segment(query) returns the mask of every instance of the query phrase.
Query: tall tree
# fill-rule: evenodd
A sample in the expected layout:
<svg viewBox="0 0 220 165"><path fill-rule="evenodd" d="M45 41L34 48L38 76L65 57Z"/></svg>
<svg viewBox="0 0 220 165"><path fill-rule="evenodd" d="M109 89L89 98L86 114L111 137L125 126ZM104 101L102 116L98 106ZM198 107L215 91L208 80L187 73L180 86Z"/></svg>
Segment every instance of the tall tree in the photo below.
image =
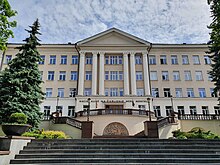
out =
<svg viewBox="0 0 220 165"><path fill-rule="evenodd" d="M211 29L209 45L209 49L208 53L210 53L210 58L212 59L211 70L209 73L215 86L214 91L215 94L219 94L220 92L220 1L218 0L208 0L208 5L209 3L211 11L212 23L207 27L210 29ZM219 99L220 101L220 98L218 98Z"/></svg>
<svg viewBox="0 0 220 165"><path fill-rule="evenodd" d="M7 38L14 37L11 28L16 27L16 21L9 21L8 19L16 15L18 13L14 10L12 10L10 5L8 1L6 0L0 0L0 50L5 50L6 48L6 44L8 40L9 39Z"/></svg>
<svg viewBox="0 0 220 165"><path fill-rule="evenodd" d="M41 79L41 75L38 66L38 62L41 61L40 55L37 49L37 46L40 46L39 40L36 35L40 35L39 30L40 25L37 19L30 28L30 30L25 30L31 35L24 40L25 44L17 48L20 52L16 54L16 57L9 62L8 66L5 70L0 73L0 123L7 122L10 115L15 112L22 112L28 116L28 123L33 126L37 127L40 121L42 115L39 105L44 98L44 94L41 89L40 84L42 83Z"/></svg>

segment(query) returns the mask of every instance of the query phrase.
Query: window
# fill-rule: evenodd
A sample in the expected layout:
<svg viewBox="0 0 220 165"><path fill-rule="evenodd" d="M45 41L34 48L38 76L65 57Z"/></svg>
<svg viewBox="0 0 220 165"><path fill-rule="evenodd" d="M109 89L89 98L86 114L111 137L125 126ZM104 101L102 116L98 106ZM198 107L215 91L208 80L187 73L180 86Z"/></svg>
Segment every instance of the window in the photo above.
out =
<svg viewBox="0 0 220 165"><path fill-rule="evenodd" d="M105 80L109 80L109 71L105 71Z"/></svg>
<svg viewBox="0 0 220 165"><path fill-rule="evenodd" d="M92 64L92 56L86 56L85 63L88 64Z"/></svg>
<svg viewBox="0 0 220 165"><path fill-rule="evenodd" d="M208 55L204 55L204 63L208 65L211 64L211 60Z"/></svg>
<svg viewBox="0 0 220 165"><path fill-rule="evenodd" d="M48 71L48 80L54 80L54 71Z"/></svg>
<svg viewBox="0 0 220 165"><path fill-rule="evenodd" d="M64 88L58 88L58 97L63 98L64 96Z"/></svg>
<svg viewBox="0 0 220 165"><path fill-rule="evenodd" d="M217 97L217 93L214 92L214 88L210 88L210 93L211 97Z"/></svg>
<svg viewBox="0 0 220 165"><path fill-rule="evenodd" d="M179 63L178 62L177 55L171 55L171 64L175 65Z"/></svg>
<svg viewBox="0 0 220 165"><path fill-rule="evenodd" d="M52 107L48 106L44 106L44 119L49 119L50 115L50 108Z"/></svg>
<svg viewBox="0 0 220 165"><path fill-rule="evenodd" d="M70 88L69 91L69 97L75 97L77 92L76 88Z"/></svg>
<svg viewBox="0 0 220 165"><path fill-rule="evenodd" d="M182 88L175 88L176 97L183 97L182 94Z"/></svg>
<svg viewBox="0 0 220 165"><path fill-rule="evenodd" d="M144 96L144 89L142 88L137 88L137 96Z"/></svg>
<svg viewBox="0 0 220 165"><path fill-rule="evenodd" d="M77 75L78 77L77 72L78 71L71 71L71 80L77 81L75 80L77 80Z"/></svg>
<svg viewBox="0 0 220 165"><path fill-rule="evenodd" d="M5 64L8 64L12 59L12 55L6 55L5 62Z"/></svg>
<svg viewBox="0 0 220 165"><path fill-rule="evenodd" d="M191 81L192 80L191 71L184 71L184 76L186 81Z"/></svg>
<svg viewBox="0 0 220 165"><path fill-rule="evenodd" d="M85 80L92 80L92 72L90 71L86 71L85 77L86 76Z"/></svg>
<svg viewBox="0 0 220 165"><path fill-rule="evenodd" d="M145 105L138 105L138 109L141 110L146 110L146 109Z"/></svg>
<svg viewBox="0 0 220 165"><path fill-rule="evenodd" d="M118 56L118 64L123 64L123 56Z"/></svg>
<svg viewBox="0 0 220 165"><path fill-rule="evenodd" d="M188 55L182 55L182 64L189 64Z"/></svg>
<svg viewBox="0 0 220 165"><path fill-rule="evenodd" d="M114 55L115 56L105 56L105 60L106 64L111 64L112 65L119 64L123 64L122 60L123 62L123 57L122 56L118 56ZM109 57L110 59L111 60L108 59Z"/></svg>
<svg viewBox="0 0 220 165"><path fill-rule="evenodd" d="M110 88L110 96L118 96L118 88Z"/></svg>
<svg viewBox="0 0 220 165"><path fill-rule="evenodd" d="M43 65L45 62L45 55L42 55L40 56L41 60L39 63L41 65Z"/></svg>
<svg viewBox="0 0 220 165"><path fill-rule="evenodd" d="M163 64L167 64L167 62L166 55L161 55L160 58L160 63Z"/></svg>
<svg viewBox="0 0 220 165"><path fill-rule="evenodd" d="M202 114L204 115L208 115L209 113L208 106L202 106Z"/></svg>
<svg viewBox="0 0 220 165"><path fill-rule="evenodd" d="M171 116L172 112L172 106L165 106L166 112L166 116Z"/></svg>
<svg viewBox="0 0 220 165"><path fill-rule="evenodd" d="M40 80L44 79L43 78L43 71L40 71Z"/></svg>
<svg viewBox="0 0 220 165"><path fill-rule="evenodd" d="M59 74L59 80L65 81L66 77L66 72L64 71L60 71Z"/></svg>
<svg viewBox="0 0 220 165"><path fill-rule="evenodd" d="M105 88L105 96L108 96L109 94L109 89L107 88Z"/></svg>
<svg viewBox="0 0 220 165"><path fill-rule="evenodd" d="M105 56L105 64L110 64L109 61L109 56Z"/></svg>
<svg viewBox="0 0 220 165"><path fill-rule="evenodd" d="M199 56L198 55L194 55L192 56L193 60L193 64L200 64Z"/></svg>
<svg viewBox="0 0 220 165"><path fill-rule="evenodd" d="M152 88L152 96L155 97L159 97L159 92L158 88Z"/></svg>
<svg viewBox="0 0 220 165"><path fill-rule="evenodd" d="M63 64L67 64L67 56L66 55L62 55L61 58L61 62L59 63Z"/></svg>
<svg viewBox="0 0 220 165"><path fill-rule="evenodd" d="M122 89L121 87L119 90L119 96L123 96L124 94L123 90L124 91L123 87Z"/></svg>
<svg viewBox="0 0 220 165"><path fill-rule="evenodd" d="M157 71L151 71L150 74L150 80L158 80L157 75Z"/></svg>
<svg viewBox="0 0 220 165"><path fill-rule="evenodd" d="M75 116L75 106L68 106L68 116L73 117Z"/></svg>
<svg viewBox="0 0 220 165"><path fill-rule="evenodd" d="M194 92L193 88L187 88L187 97L194 97Z"/></svg>
<svg viewBox="0 0 220 165"><path fill-rule="evenodd" d="M118 72L116 71L110 71L110 80L118 80Z"/></svg>
<svg viewBox="0 0 220 165"><path fill-rule="evenodd" d="M72 64L78 64L78 56L73 55L72 58Z"/></svg>
<svg viewBox="0 0 220 165"><path fill-rule="evenodd" d="M52 97L52 88L46 88L46 96L47 98Z"/></svg>
<svg viewBox="0 0 220 165"><path fill-rule="evenodd" d="M123 80L123 71L119 71L118 74L119 72L119 80Z"/></svg>
<svg viewBox="0 0 220 165"><path fill-rule="evenodd" d="M197 71L195 72L196 78L196 80L199 81L203 80L202 71Z"/></svg>
<svg viewBox="0 0 220 165"><path fill-rule="evenodd" d="M218 106L214 106L215 114L216 115L220 115L220 107Z"/></svg>
<svg viewBox="0 0 220 165"><path fill-rule="evenodd" d="M168 71L162 71L162 80L166 81L170 80L169 79Z"/></svg>
<svg viewBox="0 0 220 165"><path fill-rule="evenodd" d="M183 115L185 114L184 107L185 106L177 106L178 112L178 114Z"/></svg>
<svg viewBox="0 0 220 165"><path fill-rule="evenodd" d="M208 75L208 81L212 81L212 76L210 74L206 74Z"/></svg>
<svg viewBox="0 0 220 165"><path fill-rule="evenodd" d="M173 71L173 80L176 81L180 80L180 75L179 71Z"/></svg>
<svg viewBox="0 0 220 165"><path fill-rule="evenodd" d="M91 96L91 88L85 88L84 93L85 96Z"/></svg>
<svg viewBox="0 0 220 165"><path fill-rule="evenodd" d="M196 106L189 106L190 110L190 114L192 115L196 115L197 113Z"/></svg>
<svg viewBox="0 0 220 165"><path fill-rule="evenodd" d="M142 64L142 59L140 55L136 55L135 58L135 64Z"/></svg>
<svg viewBox="0 0 220 165"><path fill-rule="evenodd" d="M149 55L149 64L151 65L155 65L156 63L156 59L155 55Z"/></svg>
<svg viewBox="0 0 220 165"><path fill-rule="evenodd" d="M155 115L155 117L161 117L161 113L160 106L153 106L154 111Z"/></svg>
<svg viewBox="0 0 220 165"><path fill-rule="evenodd" d="M56 64L56 56L54 55L50 55L50 64Z"/></svg>
<svg viewBox="0 0 220 165"><path fill-rule="evenodd" d="M202 98L206 97L206 93L205 88L198 88L200 98L201 97Z"/></svg>
<svg viewBox="0 0 220 165"><path fill-rule="evenodd" d="M165 88L163 89L164 91L164 97L171 97L170 88Z"/></svg>
<svg viewBox="0 0 220 165"><path fill-rule="evenodd" d="M56 106L56 110L59 114L60 112L61 117L62 115L63 106Z"/></svg>
<svg viewBox="0 0 220 165"><path fill-rule="evenodd" d="M137 71L136 74L136 80L143 80L142 73L141 71Z"/></svg>

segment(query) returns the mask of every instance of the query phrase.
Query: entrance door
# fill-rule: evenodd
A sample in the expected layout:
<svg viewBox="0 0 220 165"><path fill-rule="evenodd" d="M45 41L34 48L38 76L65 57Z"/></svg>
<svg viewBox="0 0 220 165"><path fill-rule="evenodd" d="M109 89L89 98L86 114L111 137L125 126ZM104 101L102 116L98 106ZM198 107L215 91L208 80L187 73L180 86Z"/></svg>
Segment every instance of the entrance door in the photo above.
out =
<svg viewBox="0 0 220 165"><path fill-rule="evenodd" d="M106 108L105 113L108 114L123 114L123 105L105 105L105 110Z"/></svg>

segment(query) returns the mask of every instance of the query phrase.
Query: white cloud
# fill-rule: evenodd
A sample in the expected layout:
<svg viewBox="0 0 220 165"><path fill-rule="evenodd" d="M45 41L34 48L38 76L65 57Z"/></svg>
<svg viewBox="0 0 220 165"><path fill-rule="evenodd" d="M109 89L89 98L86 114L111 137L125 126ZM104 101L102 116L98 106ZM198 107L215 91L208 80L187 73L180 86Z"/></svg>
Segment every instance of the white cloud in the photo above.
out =
<svg viewBox="0 0 220 165"><path fill-rule="evenodd" d="M51 0L24 0L20 1L14 0L9 0L13 9L17 10L18 14L15 18L19 24L15 30L15 38L8 41L13 42L21 42L27 35L23 28L26 28L34 22L36 18L39 18L41 25L41 30L42 36L40 36L42 43L59 43L76 42L82 39L89 37L114 26L115 27L125 31L153 43L204 43L208 41L209 37L207 26L211 23L209 6L206 3L206 1L196 0L129 0Z"/></svg>

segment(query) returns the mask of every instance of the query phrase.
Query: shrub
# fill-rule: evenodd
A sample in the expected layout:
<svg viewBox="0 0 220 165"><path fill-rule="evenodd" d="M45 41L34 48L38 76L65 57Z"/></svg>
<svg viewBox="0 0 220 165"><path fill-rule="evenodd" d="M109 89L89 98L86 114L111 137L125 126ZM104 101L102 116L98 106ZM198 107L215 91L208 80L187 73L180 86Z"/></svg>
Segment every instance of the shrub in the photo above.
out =
<svg viewBox="0 0 220 165"><path fill-rule="evenodd" d="M26 124L27 124L27 116L23 113L12 113L9 118L9 122L11 123Z"/></svg>

